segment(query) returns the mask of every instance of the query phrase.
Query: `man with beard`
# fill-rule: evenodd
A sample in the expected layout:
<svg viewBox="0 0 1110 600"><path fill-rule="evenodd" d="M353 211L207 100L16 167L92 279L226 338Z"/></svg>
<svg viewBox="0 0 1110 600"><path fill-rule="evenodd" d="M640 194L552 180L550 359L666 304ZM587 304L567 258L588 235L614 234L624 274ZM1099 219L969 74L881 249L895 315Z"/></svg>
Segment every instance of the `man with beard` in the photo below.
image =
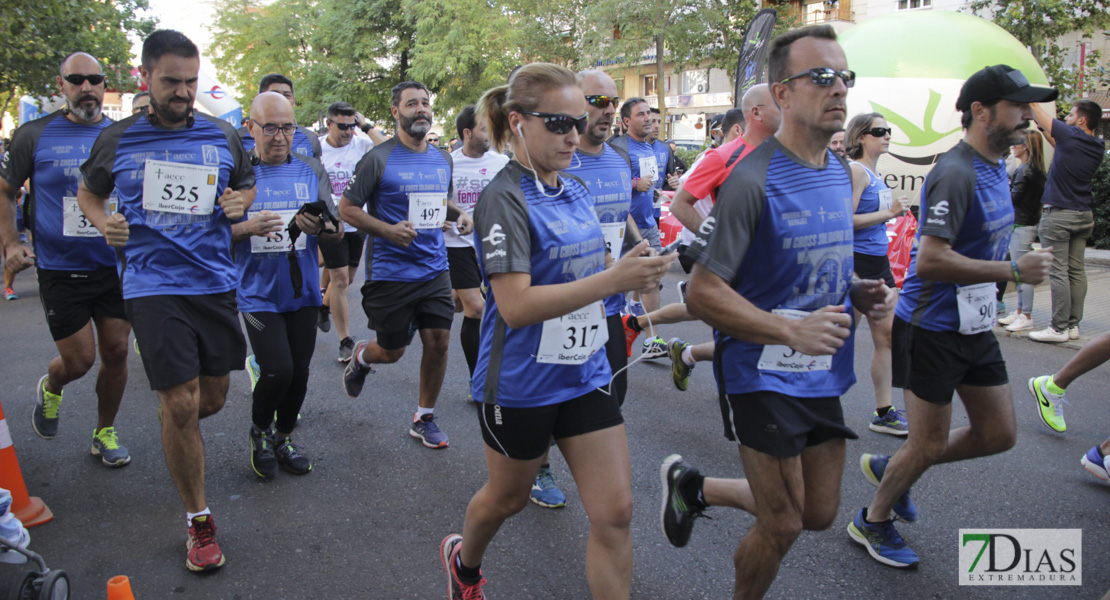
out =
<svg viewBox="0 0 1110 600"><path fill-rule="evenodd" d="M304 127L298 126L294 134L291 152L319 159L322 153L322 148L318 136L310 130ZM263 77L260 82L258 93L273 92L280 94L285 97L295 109L296 103L292 80L280 73L272 73ZM249 152L255 148L255 141L246 125L238 129L244 148Z"/></svg>
<svg viewBox="0 0 1110 600"><path fill-rule="evenodd" d="M14 273L36 265L41 298L49 329L60 354L49 362L47 374L38 379L32 423L36 435L51 440L58 431L63 387L87 374L95 362L98 343L101 362L97 376L98 417L90 452L111 467L125 466L131 460L127 449L119 443L113 426L127 381L127 348L130 326L126 320L115 255L79 208L76 198L80 176L79 165L86 160L97 136L113 122L100 112L106 84L99 62L87 53L71 53L61 64L57 82L68 107L23 125L15 131L9 153L0 165L0 198L7 201L0 208L0 236L4 244L8 269ZM30 179L30 191L26 201L31 203L34 253L21 244L16 230L14 208L22 185ZM101 217L115 209L115 198L107 199L112 187L106 188L104 202L96 207Z"/></svg>
<svg viewBox="0 0 1110 600"><path fill-rule="evenodd" d="M440 449L448 447L448 437L436 424L434 409L443 382L454 310L443 227L448 220L456 217L459 233L466 236L472 232L472 219L449 199L452 192L452 164L450 154L429 145L425 139L433 119L428 89L420 82L406 81L393 86L391 112L397 124L397 135L364 155L340 201L340 216L363 233L373 236L373 243L367 246L366 281L362 289L364 310L378 338L358 343L344 373L344 389L352 399L359 395L373 364L390 364L399 361L418 330L423 347L418 407L408 432L429 448Z"/></svg>
<svg viewBox="0 0 1110 600"><path fill-rule="evenodd" d="M205 500L204 452L198 420L218 412L225 402L230 371L242 369L247 354L235 296L240 277L231 255L232 222L240 219L255 197L255 173L235 129L225 121L193 110L200 63L197 47L180 32L159 29L144 40L140 73L152 96L149 110L107 127L97 139L81 171L85 177L77 193L81 210L119 255L127 319L132 323L148 380L159 397L163 448L169 470L185 506L189 525L186 567L194 572L219 568L226 561L216 541L216 527ZM113 188L119 191L119 212L107 216L102 208Z"/></svg>
<svg viewBox="0 0 1110 600"><path fill-rule="evenodd" d="M1054 101L1056 89L1031 85L1021 72L1001 64L976 71L963 85L955 107L962 112L963 141L941 157L926 179L921 201L919 238L896 309L892 337L894 387L903 387L909 420L909 436L893 456L862 454L860 464L866 479L878 488L869 506L860 509L847 527L849 535L880 563L896 567L910 567L919 559L894 528L892 516L912 523L918 513L908 495L911 487L931 465L997 454L1011 448L1016 440L1016 424L1006 366L993 331L996 282L1039 283L1047 277L1052 258L1051 249L1029 252L1017 260L1006 260L1014 215L1003 156L1012 145L1024 143L1032 111L1029 103ZM953 392L958 393L966 408L968 425L950 431Z"/></svg>
<svg viewBox="0 0 1110 600"><path fill-rule="evenodd" d="M841 130L833 134L828 146L832 151L842 158L847 159L845 144L845 137L846 133L845 130Z"/></svg>

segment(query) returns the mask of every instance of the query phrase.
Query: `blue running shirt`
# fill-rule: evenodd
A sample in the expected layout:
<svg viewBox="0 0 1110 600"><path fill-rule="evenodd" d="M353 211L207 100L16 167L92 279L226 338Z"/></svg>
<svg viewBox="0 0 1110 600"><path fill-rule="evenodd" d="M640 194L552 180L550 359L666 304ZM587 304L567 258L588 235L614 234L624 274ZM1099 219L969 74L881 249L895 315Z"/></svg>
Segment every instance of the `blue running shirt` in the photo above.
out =
<svg viewBox="0 0 1110 600"><path fill-rule="evenodd" d="M535 179L517 161L511 161L484 190L479 199L474 215L478 256L484 281L490 290L481 324L479 357L472 380L472 396L487 403L510 407L533 407L562 403L609 384L611 372L603 346L578 365L540 363L535 356L539 352L543 322L512 330L499 315L497 299L488 283L490 275L510 272L530 274L532 286L561 284L585 278L604 270L605 248L593 201L584 185L574 177L560 176L562 191L544 185L544 193L555 198L544 197L537 188Z"/></svg>
<svg viewBox="0 0 1110 600"><path fill-rule="evenodd" d="M929 235L947 240L955 252L972 259L997 261L1006 259L1014 221L1014 214L1005 164L991 162L962 140L957 146L943 155L927 176L923 190L920 211L920 226L917 234L918 244L922 235ZM917 244L911 253L911 261L896 309L896 316L910 323L933 331L960 331L960 317L955 284L923 279L916 274Z"/></svg>
<svg viewBox="0 0 1110 600"><path fill-rule="evenodd" d="M86 187L95 195L108 196L114 187L119 192L119 211L129 223L130 235L127 243L121 250L121 280L125 299L157 295L203 295L227 292L237 288L239 276L231 255L231 224L216 200L226 188L244 190L254 187L255 179L248 157L233 127L223 120L194 111L195 119L185 126L170 130L151 123L143 112L108 126L97 139L86 162L81 167ZM144 208L144 177L148 174L178 172L187 169L199 172L215 169L208 186L201 187L202 197L192 198L187 190L175 188L170 182L161 188L170 198L197 208L211 201L213 208L209 214L191 214ZM158 202L161 198L146 198L148 203ZM157 166L171 162L170 169Z"/></svg>
<svg viewBox="0 0 1110 600"><path fill-rule="evenodd" d="M658 171L658 164L652 146L644 142L639 142L633 139L628 135L624 135L610 140L609 144L628 157L633 180L641 178L642 168L650 164L655 166ZM644 192L639 192L633 189L630 212L639 229L643 231L656 226L656 221L654 217L654 188L650 188ZM661 187L662 174L657 174L653 185Z"/></svg>
<svg viewBox="0 0 1110 600"><path fill-rule="evenodd" d="M853 271L852 185L847 165L829 150L824 168L804 162L772 138L740 160L718 191L716 204L688 251L690 256L730 284L745 299L764 311L797 311L783 316L799 316L830 305L844 305L851 315L849 293ZM799 398L840 396L856 381L853 369L854 332L836 354L830 357L806 357L781 346L766 346L738 340L716 330L715 337L721 356L722 386L729 395L767 390Z"/></svg>
<svg viewBox="0 0 1110 600"><path fill-rule="evenodd" d="M292 312L308 306L320 306L322 302L319 286L319 272L316 235L301 234L296 243L296 257L303 279L300 298L295 297L290 271L288 231L282 229L279 240L268 242L265 237L253 236L234 245L234 255L240 278L240 284L237 290L237 299L240 312ZM321 201L324 207L332 208L331 189L328 174L321 163L315 159L292 153L289 160L278 165L254 164L257 194L245 219L262 210L268 210L281 214L286 225L302 205Z"/></svg>
<svg viewBox="0 0 1110 600"><path fill-rule="evenodd" d="M606 247L615 260L620 258L630 205L632 191L630 166L628 160L607 144L602 144L602 153L595 155L586 153L579 148L576 152L570 168L565 172L575 175L585 183L594 202L595 211L606 238ZM606 317L620 313L625 303L624 294L616 294L605 299Z"/></svg>
<svg viewBox="0 0 1110 600"><path fill-rule="evenodd" d="M865 166L861 164L870 179L868 185L863 191L855 214L868 214L883 210L888 210L893 204L893 192L878 176ZM885 221L862 229L856 230L854 234L855 252L871 256L886 256L889 244L887 236L887 227Z"/></svg>
<svg viewBox="0 0 1110 600"><path fill-rule="evenodd" d="M652 151L656 158L657 168L659 174L652 185L657 190L662 190L668 175L674 173L674 165L671 159L671 153L669 147L663 142L657 139L652 144ZM661 218L661 207L653 208L653 217L657 223Z"/></svg>
<svg viewBox="0 0 1110 600"><path fill-rule="evenodd" d="M442 149L431 147L421 153L411 150L393 138L370 150L359 162L343 196L357 206L365 207L369 214L387 224L410 220L410 201L443 197L444 203L452 191L452 166L450 155ZM448 268L446 249L443 232L440 227L418 228L418 236L407 246L400 246L383 237L370 237L366 250L366 280L371 281L399 281L418 282L431 280Z"/></svg>
<svg viewBox="0 0 1110 600"><path fill-rule="evenodd" d="M295 154L320 159L322 155L322 146L317 135L311 131L303 127L296 127L293 138L291 152ZM244 149L249 153L255 148L256 144L254 139L251 135L248 128L245 125L236 130L241 139Z"/></svg>
<svg viewBox="0 0 1110 600"><path fill-rule="evenodd" d="M61 110L27 123L16 130L0 167L0 176L17 190L29 179L31 224L37 267L49 270L72 271L90 271L116 265L115 251L106 244L101 233L87 221L76 203L76 192L81 179L80 166L89 156L89 152L100 132L113 122L106 117L94 125L81 125L68 120Z"/></svg>

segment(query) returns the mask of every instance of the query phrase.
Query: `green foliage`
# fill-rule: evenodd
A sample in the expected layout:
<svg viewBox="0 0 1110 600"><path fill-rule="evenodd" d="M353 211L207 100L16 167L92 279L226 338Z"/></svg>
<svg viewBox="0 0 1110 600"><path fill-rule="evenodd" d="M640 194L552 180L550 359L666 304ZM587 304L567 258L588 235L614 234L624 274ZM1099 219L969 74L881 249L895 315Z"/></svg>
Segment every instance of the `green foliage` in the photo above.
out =
<svg viewBox="0 0 1110 600"><path fill-rule="evenodd" d="M0 10L0 31L3 35L3 42L0 46L0 100L6 108L18 108L11 100L25 94L37 97L57 94L56 78L61 61L69 54L76 51L87 52L99 60L109 78L109 88L123 92L135 91L138 83L130 75L133 60L130 37L142 37L154 30L157 21L137 16L137 12L148 8L147 0L117 0L109 1L71 0L3 0Z"/></svg>
<svg viewBox="0 0 1110 600"><path fill-rule="evenodd" d="M1110 154L1107 154L1093 178L1092 201L1094 220L1094 229L1089 244L1099 249L1110 250Z"/></svg>
<svg viewBox="0 0 1110 600"><path fill-rule="evenodd" d="M710 146L708 140L707 140L700 149L695 149L678 146L675 152L676 156L688 165L688 167L692 167L698 155Z"/></svg>

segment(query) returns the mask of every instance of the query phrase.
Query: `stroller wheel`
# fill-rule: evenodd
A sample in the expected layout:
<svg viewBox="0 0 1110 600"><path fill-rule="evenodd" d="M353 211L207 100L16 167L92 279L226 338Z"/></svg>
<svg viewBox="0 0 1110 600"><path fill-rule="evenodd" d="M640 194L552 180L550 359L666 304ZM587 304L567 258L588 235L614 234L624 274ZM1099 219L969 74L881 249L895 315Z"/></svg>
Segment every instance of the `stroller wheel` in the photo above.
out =
<svg viewBox="0 0 1110 600"><path fill-rule="evenodd" d="M32 571L26 571L23 575L19 582L15 586L11 588L7 597L10 600L36 600L34 594L34 583L38 578L38 574Z"/></svg>
<svg viewBox="0 0 1110 600"><path fill-rule="evenodd" d="M69 596L69 579L65 572L61 570L52 570L43 579L41 588L36 599L37 600L68 600Z"/></svg>

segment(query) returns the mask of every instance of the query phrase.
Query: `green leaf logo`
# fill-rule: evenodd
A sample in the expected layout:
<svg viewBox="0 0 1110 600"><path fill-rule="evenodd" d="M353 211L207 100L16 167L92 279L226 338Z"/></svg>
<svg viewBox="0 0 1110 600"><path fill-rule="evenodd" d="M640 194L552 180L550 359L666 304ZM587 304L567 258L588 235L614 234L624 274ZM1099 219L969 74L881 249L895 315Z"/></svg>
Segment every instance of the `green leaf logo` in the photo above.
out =
<svg viewBox="0 0 1110 600"><path fill-rule="evenodd" d="M923 126L919 127L913 123L907 118L890 109L872 101L870 103L875 111L883 114L888 122L898 127L909 139L909 143L905 144L894 143L896 145L910 147L926 147L960 130L959 126L947 132L937 132L932 127L932 123L940 102L941 94L930 88L930 94L923 120Z"/></svg>

